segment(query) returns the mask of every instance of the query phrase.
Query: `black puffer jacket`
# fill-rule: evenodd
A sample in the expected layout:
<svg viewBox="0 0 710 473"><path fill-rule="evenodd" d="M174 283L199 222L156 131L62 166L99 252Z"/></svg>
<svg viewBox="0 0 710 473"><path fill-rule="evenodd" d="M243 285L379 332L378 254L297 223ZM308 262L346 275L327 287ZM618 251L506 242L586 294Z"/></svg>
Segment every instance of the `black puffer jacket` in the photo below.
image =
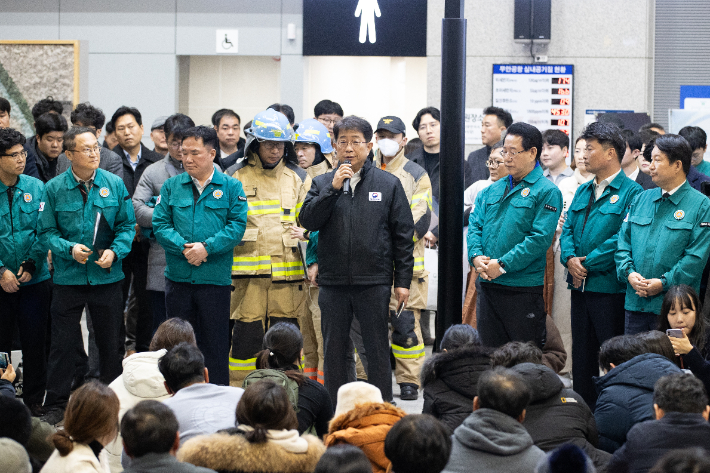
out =
<svg viewBox="0 0 710 473"><path fill-rule="evenodd" d="M473 399L477 394L477 383L482 373L490 369L490 354L492 350L482 347L467 347L445 352L438 353L427 360L422 369L421 374L424 402L423 413L431 414L449 427L452 431L462 423L473 411Z"/></svg>
<svg viewBox="0 0 710 473"><path fill-rule="evenodd" d="M548 453L564 443L572 443L583 449L592 460L597 468L604 468L612 456L608 453L597 449L598 437L595 419L590 409L581 396L571 389L566 389L558 376L547 366L530 363L522 363L511 368L521 375L531 390L531 401L527 408L527 414L523 424L533 439L535 445Z"/></svg>
<svg viewBox="0 0 710 473"><path fill-rule="evenodd" d="M318 285L384 285L409 288L413 273L414 223L408 200L399 178L374 167L370 161L365 161L360 173L361 179L352 194L348 195L332 187L333 175L337 169L316 177L304 201L299 217L300 222L306 229L319 232L318 258L319 264Z"/></svg>

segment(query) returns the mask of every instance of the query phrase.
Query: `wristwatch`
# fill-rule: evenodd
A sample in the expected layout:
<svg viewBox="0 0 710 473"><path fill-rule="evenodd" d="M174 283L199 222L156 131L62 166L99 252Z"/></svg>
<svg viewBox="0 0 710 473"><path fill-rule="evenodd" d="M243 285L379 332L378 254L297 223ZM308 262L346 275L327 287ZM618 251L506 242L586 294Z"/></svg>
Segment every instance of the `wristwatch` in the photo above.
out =
<svg viewBox="0 0 710 473"><path fill-rule="evenodd" d="M505 269L505 263L499 260L498 262L500 269L501 274L505 274L508 272Z"/></svg>

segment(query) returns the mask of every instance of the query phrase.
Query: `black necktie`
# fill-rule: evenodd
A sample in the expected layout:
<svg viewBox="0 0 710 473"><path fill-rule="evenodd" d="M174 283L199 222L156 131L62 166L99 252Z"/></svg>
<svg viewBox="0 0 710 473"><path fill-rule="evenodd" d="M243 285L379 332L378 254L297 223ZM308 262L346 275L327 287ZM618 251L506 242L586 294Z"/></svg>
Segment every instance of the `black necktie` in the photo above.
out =
<svg viewBox="0 0 710 473"><path fill-rule="evenodd" d="M667 200L670 196L670 193L668 192L666 192L662 194L662 201L663 201Z"/></svg>
<svg viewBox="0 0 710 473"><path fill-rule="evenodd" d="M79 189L82 195L84 205L85 204L86 204L88 197L88 193L84 185L84 181L80 181L80 184Z"/></svg>

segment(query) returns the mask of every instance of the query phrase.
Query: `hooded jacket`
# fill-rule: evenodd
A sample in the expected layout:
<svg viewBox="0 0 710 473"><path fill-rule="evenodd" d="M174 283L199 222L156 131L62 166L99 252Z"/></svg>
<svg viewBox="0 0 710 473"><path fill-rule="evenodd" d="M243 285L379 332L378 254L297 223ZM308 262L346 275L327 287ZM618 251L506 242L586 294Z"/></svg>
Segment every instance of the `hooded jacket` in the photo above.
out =
<svg viewBox="0 0 710 473"><path fill-rule="evenodd" d="M358 447L366 454L372 465L374 473L383 473L387 471L391 463L384 454L384 442L387 434L393 425L406 415L404 411L388 403L358 403L355 408L333 419L330 424L329 433L325 438L325 446L329 447L340 444L349 444Z"/></svg>
<svg viewBox="0 0 710 473"><path fill-rule="evenodd" d="M681 371L674 363L663 356L653 353L647 353L636 357L612 369L605 375L595 379L596 387L599 394L594 415L599 435L599 448L612 454L625 443L627 434L634 425L640 422L654 419L653 402L653 392L655 383L663 376Z"/></svg>
<svg viewBox="0 0 710 473"><path fill-rule="evenodd" d="M448 463L442 473L470 472L475 464L475 471L491 473L497 472L506 473L529 473L534 471L539 461L545 457L545 453L533 444L533 440L521 423L512 417L492 409L481 408L471 414L454 432L452 439L452 448Z"/></svg>
<svg viewBox="0 0 710 473"><path fill-rule="evenodd" d="M592 460L597 468L603 468L612 456L608 453L597 449L598 437L595 419L591 411L581 396L571 389L566 389L558 376L547 366L530 363L522 363L511 368L525 380L531 392L531 398L523 425L531 436L535 444L545 452L549 452L566 443L571 443L581 448Z"/></svg>
<svg viewBox="0 0 710 473"><path fill-rule="evenodd" d="M424 405L422 413L431 414L449 427L452 432L473 412L473 399L477 394L477 384L480 377L484 372L490 369L490 348L470 346L439 353L426 360L421 372L421 381L423 388Z"/></svg>

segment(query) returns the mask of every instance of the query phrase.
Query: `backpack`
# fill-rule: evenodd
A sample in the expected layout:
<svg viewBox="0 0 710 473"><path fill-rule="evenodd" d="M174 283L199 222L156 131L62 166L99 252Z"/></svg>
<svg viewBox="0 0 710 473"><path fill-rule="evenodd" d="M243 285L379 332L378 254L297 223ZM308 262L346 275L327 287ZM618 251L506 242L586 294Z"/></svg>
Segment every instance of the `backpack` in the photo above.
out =
<svg viewBox="0 0 710 473"><path fill-rule="evenodd" d="M274 369L258 369L249 374L243 381L243 389L262 380L269 379L282 386L285 388L290 402L296 413L299 413L298 400L299 387L297 382L287 376L283 371Z"/></svg>

